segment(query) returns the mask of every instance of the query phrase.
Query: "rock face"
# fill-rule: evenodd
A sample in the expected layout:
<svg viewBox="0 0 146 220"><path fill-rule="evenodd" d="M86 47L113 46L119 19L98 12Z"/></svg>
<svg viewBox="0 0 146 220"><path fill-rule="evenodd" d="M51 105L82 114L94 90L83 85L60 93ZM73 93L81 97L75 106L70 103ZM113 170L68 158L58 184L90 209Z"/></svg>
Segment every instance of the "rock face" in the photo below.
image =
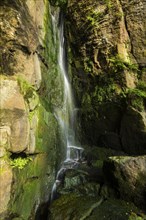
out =
<svg viewBox="0 0 146 220"><path fill-rule="evenodd" d="M60 157L58 157L60 142L59 137L58 124L52 112L52 102L49 93L53 90L55 94L59 98L58 94L50 82L54 80L59 85L58 80L51 70L56 63L53 62L56 53L52 35L52 26L50 16L50 7L48 1L36 0L29 0L25 1L17 0L5 0L0 2L0 30L1 34L0 45L0 93L1 97L0 102L0 189L0 219L34 219L39 216L39 210L42 212L41 208L48 202L50 193L54 180L55 169ZM48 60L51 54L52 60Z"/></svg>
<svg viewBox="0 0 146 220"><path fill-rule="evenodd" d="M146 74L145 70L146 64L145 54L146 48L145 36L146 22L146 4L145 0L131 1L120 0L100 1L91 0L87 2L74 0L68 0L66 24L67 29L66 32L69 44L69 49L70 67L72 75L72 80L75 90L78 103L80 107L79 112L79 124L78 133L80 133L80 140L84 144L88 143L94 145L122 150L128 153L137 155L146 153L146 132L145 115L146 83L145 78ZM80 132L80 128L83 130Z"/></svg>

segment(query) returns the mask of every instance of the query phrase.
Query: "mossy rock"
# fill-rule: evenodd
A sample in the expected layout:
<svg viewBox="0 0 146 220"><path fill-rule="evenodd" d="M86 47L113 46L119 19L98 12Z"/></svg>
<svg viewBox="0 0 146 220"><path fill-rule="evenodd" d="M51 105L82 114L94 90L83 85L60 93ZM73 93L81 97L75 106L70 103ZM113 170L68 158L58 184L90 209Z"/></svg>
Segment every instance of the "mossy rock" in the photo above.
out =
<svg viewBox="0 0 146 220"><path fill-rule="evenodd" d="M132 204L121 200L115 199L102 200L100 197L95 197L97 198L86 196L82 197L77 195L78 194L67 194L69 195L64 195L59 198L58 200L54 201L50 208L50 220L59 220L64 219L68 220L72 219L77 220L82 220L86 219L91 220L97 220L97 219L101 220L105 219L114 220L131 220L133 215L135 217L134 219L140 220L144 219L142 215L138 209ZM138 216L140 213L142 217Z"/></svg>
<svg viewBox="0 0 146 220"><path fill-rule="evenodd" d="M92 215L87 219L92 220L97 219L98 216L98 220L108 219L109 220L133 220L131 219L139 220L143 220L143 216L140 217L139 214L139 209L135 207L132 203L125 202L125 201L114 199L110 199L104 202L103 203L103 204L93 211Z"/></svg>
<svg viewBox="0 0 146 220"><path fill-rule="evenodd" d="M146 179L146 175L144 167L146 166L146 156L131 157L129 156L118 156L116 157L111 157L106 161L104 162L103 171L105 175L106 180L111 184L111 186L117 190L119 194L122 199L126 199L128 201L133 201L136 205L142 209L145 209L146 203L145 198L146 188L145 190Z"/></svg>
<svg viewBox="0 0 146 220"><path fill-rule="evenodd" d="M20 170L19 168L13 168L13 179L12 192L14 192L14 194L12 194L11 199L9 205L9 212L13 216L17 216L25 220L30 218L29 217L35 216L37 209L41 204L48 201L49 199L49 193L51 190L54 180L54 165L50 165L48 161L48 154L37 154L36 156L32 156L32 161L29 162L24 168Z"/></svg>

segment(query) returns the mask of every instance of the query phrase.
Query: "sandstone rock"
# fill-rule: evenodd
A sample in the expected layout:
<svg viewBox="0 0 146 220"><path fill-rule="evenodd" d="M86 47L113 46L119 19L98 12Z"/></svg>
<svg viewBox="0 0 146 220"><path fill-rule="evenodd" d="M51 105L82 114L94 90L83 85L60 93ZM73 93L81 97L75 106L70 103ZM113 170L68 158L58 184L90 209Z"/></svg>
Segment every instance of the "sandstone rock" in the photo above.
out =
<svg viewBox="0 0 146 220"><path fill-rule="evenodd" d="M25 105L23 97L20 93L19 88L17 81L13 80L3 79L2 78L0 88L1 100L0 104L1 114L1 132L2 130L3 134L1 137L3 142L7 143L8 144L4 146L9 150L13 152L19 152L23 151L27 148L29 139L29 123Z"/></svg>
<svg viewBox="0 0 146 220"><path fill-rule="evenodd" d="M29 9L29 12L33 19L33 21L36 27L37 31L37 37L38 37L41 44L43 45L43 40L45 36L44 25L44 14L46 9L45 6L44 2L40 0L34 1L36 0L27 0L26 3Z"/></svg>
<svg viewBox="0 0 146 220"><path fill-rule="evenodd" d="M121 198L126 200L131 201L138 205L139 207L144 208L145 208L146 202L145 198L146 194L146 187L145 189L146 181L146 168L145 170L146 164L146 156L132 157L125 156L125 157L121 156L117 157L110 157L109 160L105 161L103 169L104 170L105 176L107 179L111 184L111 186L116 187L116 188L119 193Z"/></svg>
<svg viewBox="0 0 146 220"><path fill-rule="evenodd" d="M8 204L10 200L11 194L11 188L13 174L12 176L12 170L10 166L9 166L7 161L3 159L0 159L0 219L3 215L3 213L7 212Z"/></svg>
<svg viewBox="0 0 146 220"><path fill-rule="evenodd" d="M16 74L21 75L38 89L40 87L41 79L40 66L40 62L36 53L38 45L40 44L36 33L38 29L39 30L36 23L39 19L38 17L34 23L33 23L27 6L25 2L22 2L18 0L14 2L6 1L1 2L0 18L1 20L0 25L2 33L1 46L1 74L12 75ZM43 12L40 19L42 25L43 19ZM34 1L29 1L30 5L32 2L37 5ZM41 6L44 7L44 3L42 3ZM40 16L40 9L39 14ZM33 10L32 13L33 15Z"/></svg>
<svg viewBox="0 0 146 220"><path fill-rule="evenodd" d="M25 109L25 105L23 97L20 93L19 87L16 80L12 80L6 79L1 77L0 91L1 97L0 108L2 109L6 109L11 110L11 111L15 109L22 110L24 111Z"/></svg>
<svg viewBox="0 0 146 220"><path fill-rule="evenodd" d="M145 54L146 48L145 33L144 31L146 27L146 15L144 12L146 9L146 5L144 0L137 0L139 1L134 0L133 2L122 0L121 2L122 8L123 6L123 11L125 14L125 20L131 43L132 50L131 52L135 58L138 63L142 66L142 65L146 65Z"/></svg>

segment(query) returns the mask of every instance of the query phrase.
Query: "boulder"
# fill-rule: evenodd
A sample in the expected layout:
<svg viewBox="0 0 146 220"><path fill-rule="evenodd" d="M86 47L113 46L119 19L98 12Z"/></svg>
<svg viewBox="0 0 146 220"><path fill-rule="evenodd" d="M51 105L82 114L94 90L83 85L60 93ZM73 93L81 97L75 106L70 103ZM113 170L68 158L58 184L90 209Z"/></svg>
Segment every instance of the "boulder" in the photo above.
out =
<svg viewBox="0 0 146 220"><path fill-rule="evenodd" d="M103 170L106 178L108 182L110 182L111 186L115 188L118 192L121 198L130 201L134 202L137 205L142 208L146 208L146 168L145 170L146 164L146 156L131 157L129 156L114 156L116 157L111 157L106 161L104 163Z"/></svg>

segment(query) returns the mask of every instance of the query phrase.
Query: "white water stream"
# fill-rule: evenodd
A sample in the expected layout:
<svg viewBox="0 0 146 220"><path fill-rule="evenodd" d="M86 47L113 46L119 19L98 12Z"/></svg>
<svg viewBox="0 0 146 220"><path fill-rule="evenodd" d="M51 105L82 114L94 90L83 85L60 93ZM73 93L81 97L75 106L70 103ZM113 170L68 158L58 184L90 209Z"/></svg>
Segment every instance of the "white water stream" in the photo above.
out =
<svg viewBox="0 0 146 220"><path fill-rule="evenodd" d="M52 19L52 24L54 35L54 42L58 43L57 42L56 37L56 33L58 33L59 50L58 59L58 63L61 75L63 80L64 86L63 85L64 90L63 103L62 108L55 109L55 114L60 126L62 130L65 135L66 151L66 157L64 162L57 174L55 183L54 183L52 191L51 199L55 198L54 197L54 193L56 192L57 185L60 183L62 176L66 169L73 167L76 163L81 160L82 156L83 148L79 146L76 146L77 140L76 142L75 134L76 114L76 109L74 104L74 100L70 83L69 82L67 68L67 62L65 50L64 28L64 21L63 16L60 16L59 27L58 26L58 22L53 15L51 15Z"/></svg>

